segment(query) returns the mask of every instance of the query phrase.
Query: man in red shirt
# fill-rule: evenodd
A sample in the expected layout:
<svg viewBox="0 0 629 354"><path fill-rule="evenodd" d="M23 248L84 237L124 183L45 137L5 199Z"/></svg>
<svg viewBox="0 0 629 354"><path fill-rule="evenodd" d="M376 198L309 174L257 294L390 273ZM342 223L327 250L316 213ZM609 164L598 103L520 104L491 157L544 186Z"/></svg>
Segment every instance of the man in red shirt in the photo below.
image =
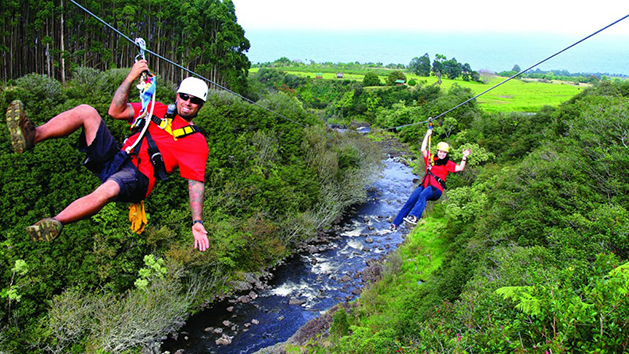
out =
<svg viewBox="0 0 629 354"><path fill-rule="evenodd" d="M437 201L441 196L445 187L445 181L449 173L459 172L464 170L467 157L472 153L470 149L463 151L463 158L459 165L448 159L449 145L443 141L437 144L437 154L431 162L427 147L428 140L432 133L432 128L429 128L422 143L421 150L426 166L426 173L421 183L413 192L393 221L391 225L391 230L396 230L403 221L415 225L422 214L428 200Z"/></svg>
<svg viewBox="0 0 629 354"><path fill-rule="evenodd" d="M102 184L91 193L74 201L53 218L46 218L27 228L27 232L32 239L50 241L59 235L64 225L87 218L95 214L111 201L124 201L138 203L149 195L155 183L154 155L161 155L161 162L155 165L168 174L179 168L181 177L188 179L190 204L192 215L192 231L195 248L204 251L210 246L202 220L204 193L204 180L208 151L206 139L196 128L192 122L206 101L208 88L202 80L195 78L188 78L182 81L177 91L176 111L163 129L153 123L149 123L146 136L142 136L137 149L128 149L140 136L140 132L136 132L124 142L122 149L112 136L96 109L88 105L81 105L56 116L46 123L36 128L26 116L21 101L13 101L7 111L7 123L15 153L21 153L48 139L64 137L81 128L82 132L79 138L79 150L86 153L84 165L101 179ZM129 93L133 84L148 67L146 60L140 60L134 64L130 72L116 92L109 108L109 115L116 119L126 120L131 124L138 115L142 107L140 103L129 103ZM159 120L164 119L167 113L167 106L155 101L152 112ZM172 133L181 128L194 133L178 137ZM150 142L159 152L148 155Z"/></svg>

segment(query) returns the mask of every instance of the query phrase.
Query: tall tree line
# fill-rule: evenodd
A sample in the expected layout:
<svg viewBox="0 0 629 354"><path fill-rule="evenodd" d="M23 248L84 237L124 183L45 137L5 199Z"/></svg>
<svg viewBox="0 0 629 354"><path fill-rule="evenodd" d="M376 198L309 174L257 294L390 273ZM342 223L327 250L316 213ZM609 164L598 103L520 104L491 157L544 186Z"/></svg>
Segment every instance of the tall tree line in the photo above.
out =
<svg viewBox="0 0 629 354"><path fill-rule="evenodd" d="M234 3L230 0L183 0L179 1L157 0L83 0L80 4L131 39L143 37L147 44L147 48L221 85L237 91L244 88L250 63L245 54L250 46L243 29L237 22ZM2 10L0 14L0 51L2 55L2 67L0 77L4 82L31 73L39 73L63 81L76 66L86 66L101 70L131 66L138 51L137 47L72 3L67 0L2 0ZM151 69L165 80L177 82L189 74L169 63L147 55Z"/></svg>

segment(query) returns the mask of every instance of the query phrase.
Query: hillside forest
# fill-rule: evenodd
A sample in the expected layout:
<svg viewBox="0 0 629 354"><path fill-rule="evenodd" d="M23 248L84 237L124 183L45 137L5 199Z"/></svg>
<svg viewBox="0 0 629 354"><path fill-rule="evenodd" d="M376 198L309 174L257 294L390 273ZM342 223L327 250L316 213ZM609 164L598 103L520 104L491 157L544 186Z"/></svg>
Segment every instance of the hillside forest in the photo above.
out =
<svg viewBox="0 0 629 354"><path fill-rule="evenodd" d="M69 203L93 190L99 181L80 165L84 157L76 148L78 133L42 144L22 155L13 154L7 129L0 129L0 353L159 353L162 338L177 331L190 316L234 290L234 283L272 268L343 216L350 206L365 201L366 189L377 176L383 156L379 143L390 138L406 143L415 154L406 158L420 176L424 172L418 151L426 129L425 123L395 130L387 128L424 121L474 96L471 89L455 84L444 90L438 84L366 85L363 80L319 79L290 74L277 67L264 67L250 74L244 33L238 26L232 1L209 0L191 3L86 3L128 33L153 33L161 52L230 87L242 97L214 88L195 122L207 138L209 150L203 219L209 232L210 249L202 253L192 249L187 183L175 174L157 186L146 202L149 224L142 235L131 232L126 203L112 203L92 218L65 226L62 236L50 243L33 243L23 229L41 218L54 215ZM560 106L546 106L536 112L487 112L473 100L435 122L434 138L452 145L451 159L459 161L464 148L473 149L465 172L449 177L447 195L430 207L426 219L408 235L405 243L385 260L381 281L368 285L359 300L330 310L330 327L301 343L285 344L288 352L327 353L624 353L629 345L629 241L628 82L621 80L597 80ZM128 72L137 52L108 33L67 3L14 1L5 5L2 42L4 83L0 92L0 112L15 98L24 102L28 116L38 125L80 103L95 107L119 141L129 134L128 125L106 115L112 96ZM184 73L150 60L158 79L157 101L173 102L177 85ZM57 26L63 20L86 33L83 39L70 37ZM167 29L143 18L173 18ZM358 134L352 126L371 125L371 134ZM328 128L332 122L350 128L344 134ZM204 43L223 45L227 52L212 52ZM211 23L235 37L202 27ZM200 47L178 47L185 38Z"/></svg>
<svg viewBox="0 0 629 354"><path fill-rule="evenodd" d="M327 331L297 335L303 342L285 344L285 349L312 353L625 353L629 345L629 275L626 261L629 256L628 170L629 166L627 135L629 128L627 101L629 82L622 80L601 80L557 107L546 106L533 114L516 112L488 113L473 102L445 116L434 128L438 137L456 147L451 157L458 162L463 149L472 148L468 170L449 177L446 197L434 204L425 221L413 230L402 247L386 259L381 281L367 287L358 301L337 307L325 316L329 324ZM342 103L321 108L330 117L370 121L373 127L392 127L417 122L450 108L472 96L471 90L455 85L445 92L433 84L373 91L354 82L345 85L355 87L337 95ZM411 158L420 177L424 169L418 150L426 128L424 124L395 130L396 137L414 147L417 154ZM275 85L280 91L290 87L307 103L311 91L299 87L317 88L321 81L288 76ZM261 69L256 75L283 77L280 73ZM381 104L373 110L366 109L374 100ZM341 92L343 83L335 82Z"/></svg>

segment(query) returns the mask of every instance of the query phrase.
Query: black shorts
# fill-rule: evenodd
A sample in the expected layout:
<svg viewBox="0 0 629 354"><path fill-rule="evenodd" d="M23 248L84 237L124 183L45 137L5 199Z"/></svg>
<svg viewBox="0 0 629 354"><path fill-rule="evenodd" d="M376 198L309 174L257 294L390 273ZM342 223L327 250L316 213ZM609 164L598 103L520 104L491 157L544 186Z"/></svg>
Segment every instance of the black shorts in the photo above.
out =
<svg viewBox="0 0 629 354"><path fill-rule="evenodd" d="M113 180L120 186L120 192L115 200L117 201L137 203L145 199L149 181L148 177L141 173L133 163L126 152L122 151L120 145L111 134L104 121L101 120L95 139L88 147L86 141L84 132L79 136L78 143L79 151L86 153L86 158L82 164L95 174L103 183L108 180Z"/></svg>

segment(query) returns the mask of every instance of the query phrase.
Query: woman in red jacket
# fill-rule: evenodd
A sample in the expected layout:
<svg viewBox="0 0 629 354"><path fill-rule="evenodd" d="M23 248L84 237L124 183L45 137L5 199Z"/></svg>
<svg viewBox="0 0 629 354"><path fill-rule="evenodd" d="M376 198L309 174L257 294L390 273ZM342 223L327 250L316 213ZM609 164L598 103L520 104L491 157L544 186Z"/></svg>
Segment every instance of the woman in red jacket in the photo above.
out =
<svg viewBox="0 0 629 354"><path fill-rule="evenodd" d="M390 229L395 230L404 221L414 225L421 216L428 200L437 201L442 195L448 173L453 173L463 171L465 167L467 157L472 153L470 149L463 151L463 157L461 163L458 165L449 159L448 155L449 151L449 145L443 141L437 144L437 154L431 164L429 153L427 149L428 140L432 133L432 128L429 128L422 143L421 150L426 166L426 173L421 183L413 192L393 221Z"/></svg>

